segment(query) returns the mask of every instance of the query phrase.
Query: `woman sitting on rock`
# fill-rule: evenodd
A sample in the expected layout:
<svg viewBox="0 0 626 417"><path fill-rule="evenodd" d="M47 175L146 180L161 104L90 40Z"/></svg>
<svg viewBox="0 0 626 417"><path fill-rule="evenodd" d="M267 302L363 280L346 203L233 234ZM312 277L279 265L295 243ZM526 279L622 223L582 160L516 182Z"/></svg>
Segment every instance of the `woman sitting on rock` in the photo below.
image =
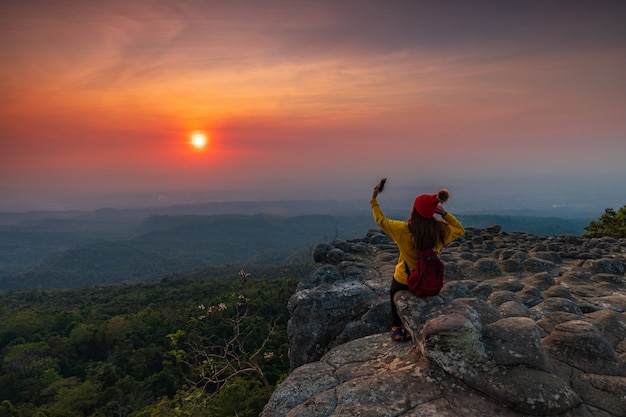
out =
<svg viewBox="0 0 626 417"><path fill-rule="evenodd" d="M382 180L374 189L370 203L375 221L387 235L395 241L399 250L399 256L390 288L392 320L391 338L395 341L407 340L411 338L410 333L403 326L394 301L395 293L402 290L409 290L407 267L413 270L418 263L418 251L432 249L438 253L442 247L464 234L464 229L460 222L443 208L441 204L447 201L450 196L449 190L442 189L436 194L425 194L419 196L415 199L408 222L386 218L376 199L385 184ZM439 214L443 220L434 217L435 213Z"/></svg>

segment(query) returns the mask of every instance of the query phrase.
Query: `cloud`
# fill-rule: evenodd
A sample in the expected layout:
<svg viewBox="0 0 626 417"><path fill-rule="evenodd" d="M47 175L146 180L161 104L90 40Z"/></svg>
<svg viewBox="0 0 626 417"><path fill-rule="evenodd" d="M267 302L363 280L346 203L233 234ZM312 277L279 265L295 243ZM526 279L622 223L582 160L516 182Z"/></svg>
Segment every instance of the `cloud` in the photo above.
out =
<svg viewBox="0 0 626 417"><path fill-rule="evenodd" d="M411 179L441 175L473 178L540 173L594 172L580 166L600 166L604 172L623 173L626 96L622 80L626 65L623 3L559 2L369 1L240 0L228 1L108 1L35 1L3 3L0 21L0 106L0 177L36 191L42 186L113 189L117 188L204 187L206 178L219 179L223 186L256 188L281 180L307 188L324 190L329 181L340 188L339 178L357 181L374 171ZM192 155L184 146L189 131L205 130L214 136L209 153ZM410 165L415 153L427 154L418 167Z"/></svg>

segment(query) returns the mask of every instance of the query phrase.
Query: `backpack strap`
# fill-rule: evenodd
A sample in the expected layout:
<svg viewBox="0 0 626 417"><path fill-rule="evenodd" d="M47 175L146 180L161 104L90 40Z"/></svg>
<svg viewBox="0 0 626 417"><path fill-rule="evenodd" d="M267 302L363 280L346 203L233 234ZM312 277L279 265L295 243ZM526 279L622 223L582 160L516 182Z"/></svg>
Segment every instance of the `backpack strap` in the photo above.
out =
<svg viewBox="0 0 626 417"><path fill-rule="evenodd" d="M426 256L425 258L424 253L426 251L418 250L418 262L419 264L419 259L429 259L430 257L431 256ZM407 275L407 278L411 273L411 271L406 261L404 261L405 270Z"/></svg>

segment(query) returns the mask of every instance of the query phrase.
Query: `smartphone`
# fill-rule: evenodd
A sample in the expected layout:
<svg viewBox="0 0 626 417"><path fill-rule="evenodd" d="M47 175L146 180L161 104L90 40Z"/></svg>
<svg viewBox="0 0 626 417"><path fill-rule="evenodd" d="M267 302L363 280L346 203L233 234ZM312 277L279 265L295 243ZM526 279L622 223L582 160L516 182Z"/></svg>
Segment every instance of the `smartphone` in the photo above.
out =
<svg viewBox="0 0 626 417"><path fill-rule="evenodd" d="M379 193L383 191L387 180L387 178L382 178L379 183L378 187L378 191Z"/></svg>

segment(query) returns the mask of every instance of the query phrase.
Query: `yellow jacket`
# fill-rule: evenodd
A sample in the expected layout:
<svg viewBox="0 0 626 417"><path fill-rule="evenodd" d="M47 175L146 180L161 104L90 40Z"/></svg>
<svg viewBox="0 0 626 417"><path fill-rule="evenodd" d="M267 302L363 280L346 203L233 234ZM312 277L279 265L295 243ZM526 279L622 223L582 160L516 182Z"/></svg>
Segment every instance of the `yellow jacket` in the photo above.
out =
<svg viewBox="0 0 626 417"><path fill-rule="evenodd" d="M403 284L407 285L407 274L404 264L405 260L411 271L417 265L418 257L417 252L413 246L413 242L408 227L408 222L404 221L390 219L385 216L380 207L376 199L372 199L370 203L375 221L382 230L396 242L400 252L397 264L395 268L394 279ZM432 249L438 253L442 247L464 234L464 228L454 215L447 213L444 218L449 227L449 231L444 243Z"/></svg>

